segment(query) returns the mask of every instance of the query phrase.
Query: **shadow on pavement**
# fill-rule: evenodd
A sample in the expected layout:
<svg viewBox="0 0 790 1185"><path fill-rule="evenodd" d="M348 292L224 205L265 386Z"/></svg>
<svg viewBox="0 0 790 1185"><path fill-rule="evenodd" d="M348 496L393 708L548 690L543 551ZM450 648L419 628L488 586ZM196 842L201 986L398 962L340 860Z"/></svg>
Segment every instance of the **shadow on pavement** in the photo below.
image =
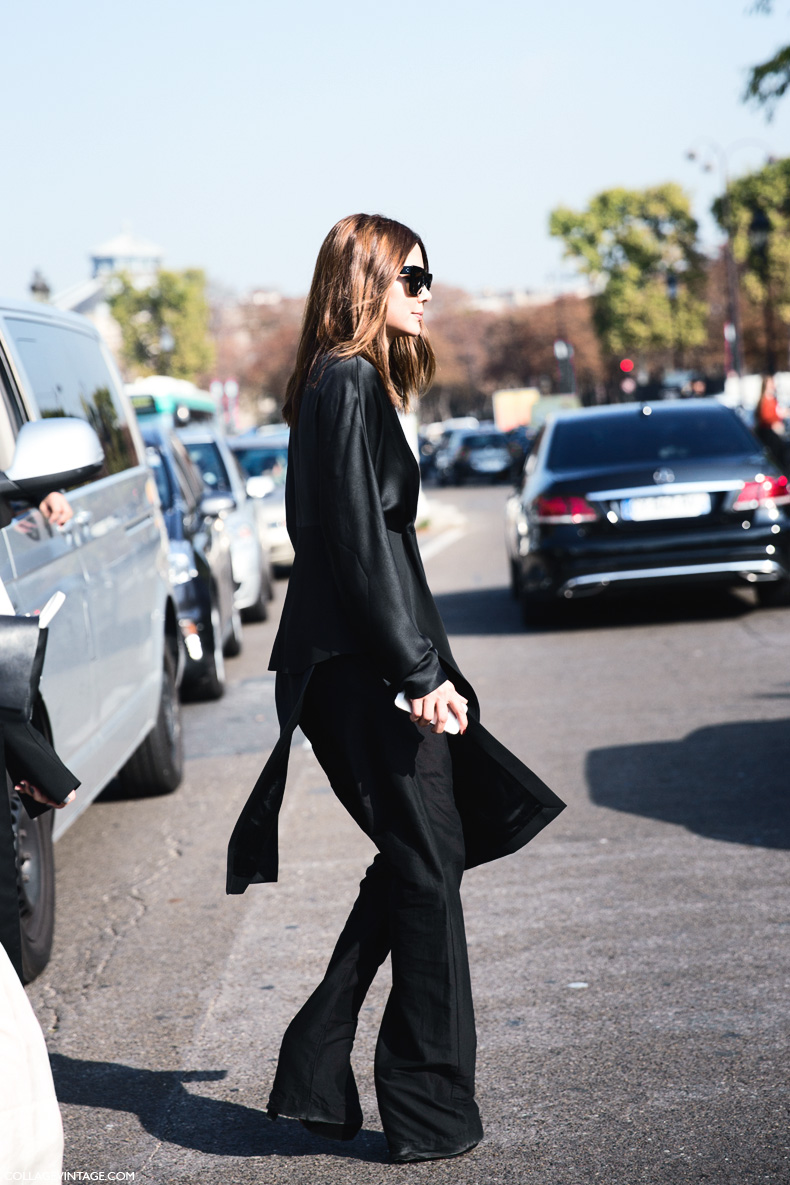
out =
<svg viewBox="0 0 790 1185"><path fill-rule="evenodd" d="M486 587L436 595L435 599L448 633L462 635L502 635L619 628L633 626L733 619L756 611L749 600L728 589L694 587L647 592L612 593L540 606L530 627L523 626L519 606L507 587Z"/></svg>
<svg viewBox="0 0 790 1185"><path fill-rule="evenodd" d="M523 632L518 605L505 587L486 587L436 595L435 600L448 634L497 635L517 634Z"/></svg>
<svg viewBox="0 0 790 1185"><path fill-rule="evenodd" d="M721 841L782 849L790 848L790 719L719 724L696 730L681 740L620 746L591 751L587 756L586 773L590 796L595 805L683 826L696 834Z"/></svg>
<svg viewBox="0 0 790 1185"><path fill-rule="evenodd" d="M218 1081L227 1076L224 1070L196 1071L157 1071L135 1068L116 1063L79 1060L55 1053L50 1058L59 1103L130 1112L137 1115L143 1128L157 1139L184 1148L220 1156L257 1157L272 1155L295 1157L325 1155L372 1163L388 1163L387 1145L383 1134L364 1128L353 1142L341 1143L312 1136L295 1120L280 1118L273 1124L262 1110L235 1103L194 1094L184 1088L184 1083Z"/></svg>

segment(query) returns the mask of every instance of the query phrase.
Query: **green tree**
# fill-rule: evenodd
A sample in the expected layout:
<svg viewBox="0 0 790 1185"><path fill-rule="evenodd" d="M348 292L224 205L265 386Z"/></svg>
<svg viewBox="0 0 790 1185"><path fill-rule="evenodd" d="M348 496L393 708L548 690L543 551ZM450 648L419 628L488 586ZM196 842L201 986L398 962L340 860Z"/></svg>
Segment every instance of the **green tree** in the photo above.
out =
<svg viewBox="0 0 790 1185"><path fill-rule="evenodd" d="M115 290L109 297L110 308L121 329L123 345L123 358L130 371L138 375L157 373L192 380L211 371L214 359L214 349L209 334L209 307L206 296L206 283L204 271L197 269L188 269L180 272L160 270L155 285L138 289L128 275L121 273L115 279Z"/></svg>
<svg viewBox="0 0 790 1185"><path fill-rule="evenodd" d="M743 98L765 108L767 117L771 119L777 103L790 86L790 44L780 47L770 58L751 69ZM755 0L753 11L768 14L773 10L773 0Z"/></svg>
<svg viewBox="0 0 790 1185"><path fill-rule="evenodd" d="M772 372L776 366L777 330L776 319L790 326L790 157L767 164L761 169L731 182L726 193L714 202L713 212L720 226L731 235L734 258L742 266L742 284L747 297L763 309L765 369Z"/></svg>
<svg viewBox="0 0 790 1185"><path fill-rule="evenodd" d="M613 189L597 194L583 212L560 206L550 215L550 232L565 243L565 257L574 259L580 271L589 277L594 288L593 323L604 351L610 355L670 350L677 356L682 349L705 343L707 307L701 296L705 281L704 260L697 247L698 225L691 213L689 196L675 183L639 190Z"/></svg>

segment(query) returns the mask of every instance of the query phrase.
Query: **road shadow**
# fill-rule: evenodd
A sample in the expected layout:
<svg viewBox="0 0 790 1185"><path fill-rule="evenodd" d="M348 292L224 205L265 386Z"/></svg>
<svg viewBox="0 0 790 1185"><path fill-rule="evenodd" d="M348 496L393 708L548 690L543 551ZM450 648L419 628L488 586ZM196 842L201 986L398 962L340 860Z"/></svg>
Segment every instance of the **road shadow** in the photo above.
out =
<svg viewBox="0 0 790 1185"><path fill-rule="evenodd" d="M448 633L460 635L500 635L562 632L735 619L755 611L753 602L728 588L703 588L671 589L622 593L612 592L599 596L553 603L536 611L534 621L527 627L522 622L520 607L507 587L486 587L436 595L435 599Z"/></svg>
<svg viewBox="0 0 790 1185"><path fill-rule="evenodd" d="M507 587L486 587L436 595L435 600L448 634L497 635L515 634L523 632L519 608Z"/></svg>
<svg viewBox="0 0 790 1185"><path fill-rule="evenodd" d="M696 730L681 740L617 746L591 751L587 756L586 773L591 800L598 806L684 826L690 831L715 840L780 849L790 848L790 719L749 721L710 726Z"/></svg>
<svg viewBox="0 0 790 1185"><path fill-rule="evenodd" d="M50 1056L57 1097L60 1103L129 1112L137 1116L143 1128L158 1140L188 1149L217 1156L260 1157L271 1155L294 1157L324 1155L377 1164L389 1163L386 1140L382 1133L363 1128L353 1142L345 1143L325 1140L311 1135L295 1120L280 1118L273 1124L261 1110L238 1103L208 1098L186 1090L184 1084L223 1080L227 1073L223 1070L195 1071L152 1071L110 1062L80 1060L55 1053Z"/></svg>

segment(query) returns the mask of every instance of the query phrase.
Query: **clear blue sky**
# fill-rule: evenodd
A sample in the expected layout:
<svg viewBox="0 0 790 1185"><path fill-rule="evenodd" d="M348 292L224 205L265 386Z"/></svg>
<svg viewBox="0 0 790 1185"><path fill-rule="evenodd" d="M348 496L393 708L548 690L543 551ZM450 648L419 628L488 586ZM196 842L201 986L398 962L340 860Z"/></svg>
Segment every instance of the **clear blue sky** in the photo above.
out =
<svg viewBox="0 0 790 1185"><path fill-rule="evenodd" d="M163 246L167 267L204 266L212 279L240 290L259 284L298 294L307 288L319 242L336 219L356 210L383 211L422 232L436 277L469 288L544 287L571 270L547 232L547 214L555 204L583 205L594 192L614 185L643 186L674 178L693 191L697 215L704 216L717 184L684 159L685 149L704 136L726 144L757 136L778 156L790 152L790 95L771 123L739 102L747 68L790 39L790 15L783 0L771 17L750 16L750 0L665 0L659 5L623 0L484 0L424 0L419 4L355 0L214 0L138 0L132 5L93 0L32 0L4 7L0 123L2 240L0 294L22 296L37 265L57 291L87 276L87 252L131 221L134 232ZM736 173L762 160L760 146L734 150L730 163Z"/></svg>

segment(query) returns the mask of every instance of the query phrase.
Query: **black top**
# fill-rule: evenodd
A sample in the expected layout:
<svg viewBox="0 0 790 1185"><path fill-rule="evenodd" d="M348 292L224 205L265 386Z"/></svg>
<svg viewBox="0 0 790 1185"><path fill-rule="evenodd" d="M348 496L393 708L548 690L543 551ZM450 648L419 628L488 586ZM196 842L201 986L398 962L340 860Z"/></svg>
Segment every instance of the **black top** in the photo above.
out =
<svg viewBox="0 0 790 1185"><path fill-rule="evenodd" d="M419 467L374 365L359 357L328 363L318 383L304 392L297 429L291 434L286 485L286 520L296 555L269 669L296 674L336 654L366 653L389 683L413 699L436 689L445 679L438 653L450 653L445 632L427 583L414 531L420 483Z"/></svg>

